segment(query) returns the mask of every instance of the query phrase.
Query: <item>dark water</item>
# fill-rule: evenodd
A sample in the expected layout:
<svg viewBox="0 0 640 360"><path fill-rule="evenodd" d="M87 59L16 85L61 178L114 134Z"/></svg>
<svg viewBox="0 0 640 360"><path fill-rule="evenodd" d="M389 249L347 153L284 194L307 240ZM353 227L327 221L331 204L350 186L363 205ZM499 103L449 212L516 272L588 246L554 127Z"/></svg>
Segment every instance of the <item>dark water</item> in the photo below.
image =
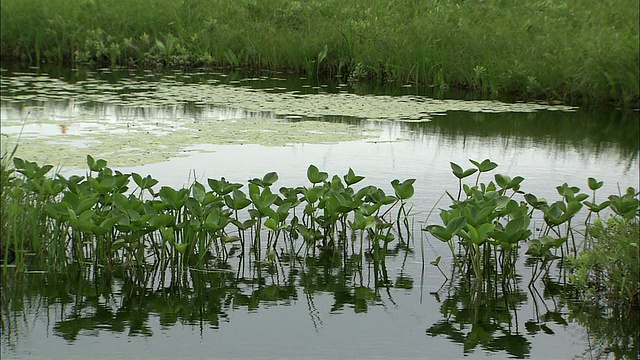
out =
<svg viewBox="0 0 640 360"><path fill-rule="evenodd" d="M606 182L600 193L605 196L632 185L638 189L639 115L607 109L580 109L576 111L494 112L446 110L429 122L384 121L334 114L313 117L314 121L352 124L355 128L377 130L375 138L323 143L296 142L281 146L247 143L184 144L178 157L143 165L117 167L121 170L153 175L163 185L178 187L220 176L242 183L271 171L279 173L278 186L306 185L306 170L310 163L331 174L344 175L350 166L369 183L391 191L390 180L415 178L413 236L408 247L396 245L382 267L364 259L321 256L294 259L282 258L275 264L243 262L234 256L216 272L185 271L177 275L152 268L134 280L119 268L111 274L100 268L70 268L62 274L33 272L19 277L2 277L2 359L110 358L353 359L400 359L515 358L560 359L625 356L633 359L638 350L638 318L620 317L615 311L580 305L571 299L571 291L556 272L549 282L527 287L532 273L523 254L518 264L518 281L504 286L498 282L476 297L471 283L451 274L452 258L446 245L420 232L421 226L438 221L436 214L426 220L433 207L446 207L446 202L437 203L444 192L457 190L457 179L450 173L450 160L470 168L469 158L480 160L488 158L499 164L497 172L525 178L522 189L553 201L560 198L554 187L566 182L587 191L586 180L590 176ZM185 103L169 106L154 103L137 112L122 99L137 88L108 91L135 79L136 87L145 81L152 90L165 81L187 88L216 79L216 83L272 93L327 94L353 93L419 97L435 96L417 88L370 88L330 82L321 87L305 79L268 74L262 79L235 74L145 74L74 72L53 69L44 74L2 72L2 133L14 131L9 127L31 110L41 122L30 131L48 136L67 136L58 125L82 126L83 121L125 123L136 115L138 123L199 120L204 123L222 118L280 117L272 112ZM77 89L38 89L29 81L19 92L7 80L17 76L24 80L38 76L70 84L99 79L109 98L92 98L81 103L69 104ZM450 282L429 262L442 255L441 266ZM89 138L89 130L78 133Z"/></svg>

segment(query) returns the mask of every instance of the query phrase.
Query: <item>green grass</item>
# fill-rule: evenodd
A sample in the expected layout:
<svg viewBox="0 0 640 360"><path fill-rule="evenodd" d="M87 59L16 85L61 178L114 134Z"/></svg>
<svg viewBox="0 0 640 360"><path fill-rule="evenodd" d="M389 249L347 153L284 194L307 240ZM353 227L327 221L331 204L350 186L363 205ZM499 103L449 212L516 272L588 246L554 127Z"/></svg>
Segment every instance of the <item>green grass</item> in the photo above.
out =
<svg viewBox="0 0 640 360"><path fill-rule="evenodd" d="M630 304L637 309L639 292L640 268L638 253L638 241L640 234L640 217L636 216L627 218L619 217L611 217L605 221L597 219L588 231L591 238L588 247L576 257L572 257L570 263L573 270L570 278L587 298L594 297L608 302L613 305L619 305Z"/></svg>
<svg viewBox="0 0 640 360"><path fill-rule="evenodd" d="M3 0L1 4L2 43L0 53L3 59L39 63L43 61L106 66L226 66L306 72L310 75L341 76L354 82L364 78L434 86L442 88L453 87L496 95L513 95L528 99L557 99L569 103L613 104L638 108L639 89L638 2L633 0L615 0L604 2L585 2L580 0L507 2L503 1L345 1L329 0L322 1L248 0L229 1L119 0L35 0L31 1Z"/></svg>

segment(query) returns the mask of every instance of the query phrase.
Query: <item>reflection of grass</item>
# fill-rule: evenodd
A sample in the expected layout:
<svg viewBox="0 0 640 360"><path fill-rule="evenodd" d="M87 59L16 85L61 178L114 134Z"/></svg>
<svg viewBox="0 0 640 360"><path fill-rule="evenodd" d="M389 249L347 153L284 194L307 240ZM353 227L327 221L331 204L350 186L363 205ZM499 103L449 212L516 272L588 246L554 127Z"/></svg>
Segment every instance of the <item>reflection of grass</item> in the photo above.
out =
<svg viewBox="0 0 640 360"><path fill-rule="evenodd" d="M619 0L596 3L572 0L562 2L536 1L517 2L469 1L409 2L401 1L363 0L346 2L337 0L317 1L250 0L228 1L119 0L95 1L74 0L62 1L38 0L30 1L4 0L2 4L2 57L38 63L42 61L90 63L109 66L135 63L151 65L194 66L211 64L318 72L356 80L363 77L427 84L442 88L453 86L494 93L514 93L528 97L557 98L570 102L587 101L624 103L637 107L638 92L638 4L632 0Z"/></svg>
<svg viewBox="0 0 640 360"><path fill-rule="evenodd" d="M640 140L638 136L640 129L640 118L637 114L614 111L580 110L574 113L552 112L540 112L525 114L492 114L457 112L448 112L446 117L438 118L431 122L419 124L404 124L412 129L426 133L436 133L448 139L472 137L489 141L493 140L514 148L528 148L539 145L546 145L558 152L575 151L579 153L605 153L614 149L620 156L622 162L632 164L640 149Z"/></svg>
<svg viewBox="0 0 640 360"><path fill-rule="evenodd" d="M593 359L609 358L622 359L637 359L640 352L640 319L638 315L638 311L620 307L612 308L606 308L599 306L591 306L583 304L576 305L569 301L568 305L570 309L571 313L570 317L576 322L582 325L587 329L590 340L590 345L588 349Z"/></svg>

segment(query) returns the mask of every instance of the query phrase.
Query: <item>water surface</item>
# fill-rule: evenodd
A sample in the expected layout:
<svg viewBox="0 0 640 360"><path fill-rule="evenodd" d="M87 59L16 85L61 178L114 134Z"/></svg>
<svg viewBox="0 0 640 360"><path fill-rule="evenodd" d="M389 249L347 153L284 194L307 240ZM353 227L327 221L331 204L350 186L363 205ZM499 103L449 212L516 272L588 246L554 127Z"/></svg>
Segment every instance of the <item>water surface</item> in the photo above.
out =
<svg viewBox="0 0 640 360"><path fill-rule="evenodd" d="M442 255L441 269L449 275L452 260L447 246L419 230L427 223L436 223L438 216L426 217L433 208L448 206L446 200L438 201L445 191L456 192L459 181L451 174L449 161L470 168L469 159L490 159L500 165L495 172L526 178L521 189L553 201L560 198L554 187L566 182L587 191L587 176L603 181L602 197L630 186L638 187L639 116L607 109L577 109L560 106L439 97L415 88L368 89L332 81L322 85L282 74L253 74L195 73L155 74L150 72L2 71L1 114L4 150L21 134L18 156L60 166L62 174L83 173L86 154L104 158L119 171L153 175L163 185L178 187L220 176L241 184L275 170L280 176L276 186L307 186L306 169L311 163L332 174L344 175L351 166L368 183L392 192L390 180L415 178L413 237L409 249L396 247L381 270L365 259L363 268L356 265L358 259L280 259L277 265L256 266L232 257L223 271L211 273L187 271L177 278L151 270L145 281L134 282L123 276L107 276L99 269L70 270L63 274L32 273L19 280L2 279L2 358L84 358L98 354L106 358L205 358L344 359L489 358L586 358L603 350L596 335L634 339L636 344L619 346L637 351L638 328L633 326L620 334L584 320L584 312L562 294L560 280L527 288L531 273L523 257L518 266L519 281L509 290L497 286L487 298L472 302L468 284L462 279L447 281L429 262Z"/></svg>

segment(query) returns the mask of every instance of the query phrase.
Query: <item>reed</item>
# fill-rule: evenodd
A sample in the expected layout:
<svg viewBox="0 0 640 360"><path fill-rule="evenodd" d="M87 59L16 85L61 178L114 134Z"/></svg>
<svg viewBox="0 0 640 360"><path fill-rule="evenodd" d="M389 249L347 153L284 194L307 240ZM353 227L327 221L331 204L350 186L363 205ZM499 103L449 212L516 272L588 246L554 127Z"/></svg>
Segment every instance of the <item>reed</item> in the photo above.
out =
<svg viewBox="0 0 640 360"><path fill-rule="evenodd" d="M341 76L352 81L373 78L379 81L395 81L443 88L454 87L491 95L513 95L527 99L555 99L570 103L607 103L637 108L639 89L638 2L631 0L617 0L593 3L576 0L507 2L503 1L458 1L448 0L429 2L361 0L347 2L333 0L319 1L249 0L229 1L115 0L96 1L78 0L29 1L7 0L1 3L2 39L0 54L4 60L18 60L38 64L43 61L108 66L225 66L296 71L313 76Z"/></svg>

